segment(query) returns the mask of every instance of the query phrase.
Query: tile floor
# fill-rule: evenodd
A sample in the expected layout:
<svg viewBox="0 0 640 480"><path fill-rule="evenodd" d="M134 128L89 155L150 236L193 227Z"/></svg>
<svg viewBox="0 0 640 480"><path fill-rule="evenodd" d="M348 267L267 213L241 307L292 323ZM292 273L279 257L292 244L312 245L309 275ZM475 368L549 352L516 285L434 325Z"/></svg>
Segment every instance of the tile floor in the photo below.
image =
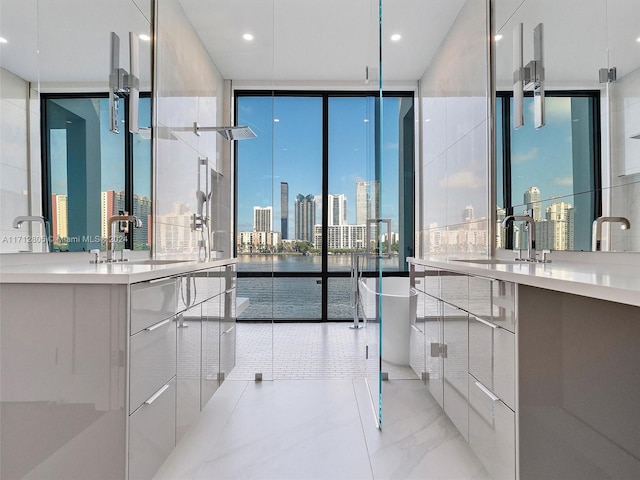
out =
<svg viewBox="0 0 640 480"><path fill-rule="evenodd" d="M380 431L375 427L373 411L364 378L365 366L359 356L364 344L364 331L353 331L343 324L276 324L271 335L271 325L239 324L237 334L237 365L201 413L197 423L189 430L155 476L154 480L204 479L319 480L402 479L489 479L488 475L466 443L415 375L404 371L390 373L390 380L383 383L383 426ZM273 355L272 381L253 382L255 369L271 369L271 351Z"/></svg>

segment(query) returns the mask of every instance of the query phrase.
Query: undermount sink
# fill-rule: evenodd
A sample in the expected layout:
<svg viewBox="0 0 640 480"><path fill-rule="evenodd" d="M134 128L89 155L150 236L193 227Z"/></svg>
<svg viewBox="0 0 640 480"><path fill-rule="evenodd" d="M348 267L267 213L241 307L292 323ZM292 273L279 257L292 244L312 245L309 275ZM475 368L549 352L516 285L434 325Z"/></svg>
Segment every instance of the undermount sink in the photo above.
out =
<svg viewBox="0 0 640 480"><path fill-rule="evenodd" d="M451 261L460 262L487 265L514 264L526 264L531 262L503 259L498 259L493 258L489 259L454 259Z"/></svg>
<svg viewBox="0 0 640 480"><path fill-rule="evenodd" d="M185 260L163 259L147 259L145 260L136 260L125 262L130 264L145 265L167 265L188 262L192 260Z"/></svg>

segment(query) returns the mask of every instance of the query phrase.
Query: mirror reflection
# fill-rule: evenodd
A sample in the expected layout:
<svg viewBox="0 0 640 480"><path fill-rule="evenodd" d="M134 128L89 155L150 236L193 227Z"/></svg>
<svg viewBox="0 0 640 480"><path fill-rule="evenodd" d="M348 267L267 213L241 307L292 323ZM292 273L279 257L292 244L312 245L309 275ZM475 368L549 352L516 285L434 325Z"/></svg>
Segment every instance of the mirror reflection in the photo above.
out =
<svg viewBox="0 0 640 480"><path fill-rule="evenodd" d="M536 221L536 241L538 249L591 251L596 249L594 220L600 217L623 217L629 221L630 229L620 229L621 222L601 222L601 251L640 251L640 211L636 202L640 185L640 103L640 32L637 28L635 5L631 0L597 0L586 4L577 0L526 0L522 2L496 0L495 37L497 102L496 107L496 205L497 211L496 248L526 249L527 235L525 224L514 222L513 228L502 229L500 222L505 215L529 215ZM518 27L522 23L522 66L529 66L535 56L534 28L543 24L543 57L545 104L544 126L536 129L533 83L523 82L525 93L522 103L524 125L518 129L513 126L520 105L514 90L514 81L520 65L513 65L519 49Z"/></svg>
<svg viewBox="0 0 640 480"><path fill-rule="evenodd" d="M1 252L40 251L88 251L92 249L105 249L109 217L126 212L142 219L142 228L114 232L117 248L148 249L150 244L151 183L150 108L151 74L151 0L101 0L88 3L75 0L56 1L40 0L1 0L0 35L6 40L0 46L0 60L2 115L2 210L0 216ZM135 89L125 88L110 103L109 98L112 51L110 38L113 31L121 40L116 52L121 70L135 74L139 101L128 101ZM119 135L110 131L111 114L116 107L120 111L116 122L121 126ZM24 222L16 229L13 220L19 216L37 217L39 221ZM137 109L136 121L126 116L129 111ZM138 55L130 55L130 44L137 45ZM138 134L127 133L138 128Z"/></svg>

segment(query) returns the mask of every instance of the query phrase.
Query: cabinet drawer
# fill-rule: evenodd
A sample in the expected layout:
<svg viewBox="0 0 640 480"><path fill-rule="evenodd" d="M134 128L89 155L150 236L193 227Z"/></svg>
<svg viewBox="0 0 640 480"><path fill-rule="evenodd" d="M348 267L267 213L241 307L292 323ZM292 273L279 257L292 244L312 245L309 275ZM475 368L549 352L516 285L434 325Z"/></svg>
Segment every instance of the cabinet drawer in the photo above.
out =
<svg viewBox="0 0 640 480"><path fill-rule="evenodd" d="M510 407L515 409L515 334L484 320L470 314L469 319L469 371L472 375L486 386Z"/></svg>
<svg viewBox="0 0 640 480"><path fill-rule="evenodd" d="M499 280L481 277L472 277L469 278L469 312L481 318L494 323L512 332L515 332L515 284Z"/></svg>
<svg viewBox="0 0 640 480"><path fill-rule="evenodd" d="M236 352L235 348L236 342L236 330L235 325L227 325L225 330L221 331L220 342L220 380L223 381L229 374L235 366L236 358Z"/></svg>
<svg viewBox="0 0 640 480"><path fill-rule="evenodd" d="M130 339L130 403L129 412L130 414L163 385L176 375L176 319L172 317L147 328L134 335Z"/></svg>
<svg viewBox="0 0 640 480"><path fill-rule="evenodd" d="M507 479L512 480L516 478L515 463L515 413L499 399L484 385L469 374L469 445L480 459L488 471L495 480Z"/></svg>
<svg viewBox="0 0 640 480"><path fill-rule="evenodd" d="M515 299L516 293L516 284L511 282L507 282L499 280L492 280L492 321L496 324L510 331L515 333L516 319Z"/></svg>
<svg viewBox="0 0 640 480"><path fill-rule="evenodd" d="M176 301L177 297L176 278L168 278L157 281L137 283L131 286L131 324L130 333L134 334L160 321L172 316L176 314Z"/></svg>
<svg viewBox="0 0 640 480"><path fill-rule="evenodd" d="M469 278L467 275L445 271L441 271L440 274L441 296L442 300L463 310L468 311L469 301Z"/></svg>
<svg viewBox="0 0 640 480"><path fill-rule="evenodd" d="M183 275L177 279L178 287L177 304L178 302L177 312L183 311L207 300L221 293L222 289L221 269L217 267L211 269L198 271Z"/></svg>
<svg viewBox="0 0 640 480"><path fill-rule="evenodd" d="M176 390L175 377L166 384L152 394L129 418L129 480L147 480L152 478L155 473L171 452L175 446L175 428Z"/></svg>

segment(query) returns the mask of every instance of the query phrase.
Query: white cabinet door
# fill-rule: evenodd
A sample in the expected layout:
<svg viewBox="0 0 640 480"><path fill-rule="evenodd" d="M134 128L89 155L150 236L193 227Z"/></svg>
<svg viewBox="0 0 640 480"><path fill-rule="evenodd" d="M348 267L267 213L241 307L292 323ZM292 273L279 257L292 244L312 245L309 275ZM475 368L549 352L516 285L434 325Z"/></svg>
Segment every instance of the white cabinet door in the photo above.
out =
<svg viewBox="0 0 640 480"><path fill-rule="evenodd" d="M515 334L470 313L469 318L469 372L486 386L511 408L515 410Z"/></svg>
<svg viewBox="0 0 640 480"><path fill-rule="evenodd" d="M220 345L221 303L222 295L217 295L202 304L202 341L201 396L200 404L202 410L219 386L220 382Z"/></svg>
<svg viewBox="0 0 640 480"><path fill-rule="evenodd" d="M175 376L171 381L164 385L145 401L129 418L129 480L149 480L172 451L175 445L176 395Z"/></svg>
<svg viewBox="0 0 640 480"><path fill-rule="evenodd" d="M176 324L175 317L171 317L145 328L130 338L130 398L129 413L133 413L144 401L176 375Z"/></svg>
<svg viewBox="0 0 640 480"><path fill-rule="evenodd" d="M512 480L516 478L515 463L516 454L515 447L515 413L485 386L471 375L469 375L469 444L495 480Z"/></svg>
<svg viewBox="0 0 640 480"><path fill-rule="evenodd" d="M201 348L202 336L201 305L199 304L179 314L177 329L177 380L176 384L177 394L176 429L176 438L178 442L196 419L200 411Z"/></svg>
<svg viewBox="0 0 640 480"><path fill-rule="evenodd" d="M162 280L137 283L131 286L131 319L130 334L132 335L160 321L172 316L176 314L177 297L176 278L167 278Z"/></svg>
<svg viewBox="0 0 640 480"><path fill-rule="evenodd" d="M442 310L443 306L443 301L425 294L424 303L424 312L426 360L427 376L426 383L429 390L432 395L442 408L443 405L444 379L444 367L443 363L445 354L444 347Z"/></svg>
<svg viewBox="0 0 640 480"><path fill-rule="evenodd" d="M443 316L444 340L446 351L446 357L444 361L444 410L466 440L468 437L468 313L444 302Z"/></svg>

